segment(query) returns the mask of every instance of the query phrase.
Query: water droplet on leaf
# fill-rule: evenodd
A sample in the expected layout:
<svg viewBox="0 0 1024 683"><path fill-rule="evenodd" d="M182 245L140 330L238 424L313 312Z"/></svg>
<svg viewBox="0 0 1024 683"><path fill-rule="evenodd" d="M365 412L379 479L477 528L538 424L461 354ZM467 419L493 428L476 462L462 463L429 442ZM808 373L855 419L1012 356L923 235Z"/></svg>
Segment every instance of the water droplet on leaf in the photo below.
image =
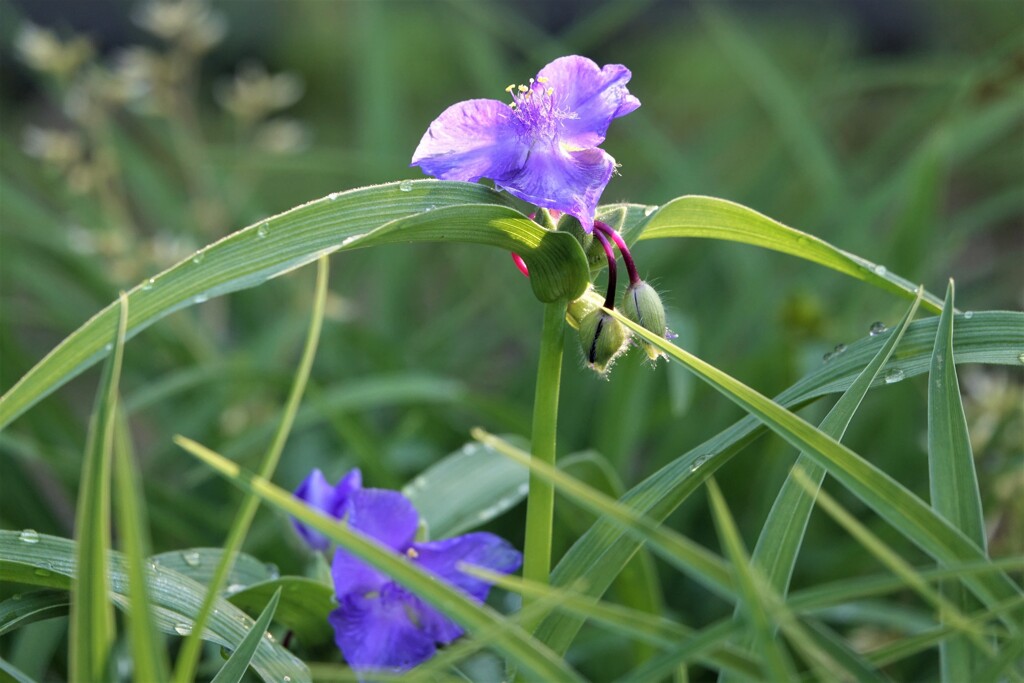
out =
<svg viewBox="0 0 1024 683"><path fill-rule="evenodd" d="M649 217L660 208L656 205L646 206L642 214L646 217Z"/></svg>
<svg viewBox="0 0 1024 683"><path fill-rule="evenodd" d="M203 294L196 295L193 299L194 304L200 304L206 302L209 298L208 294L203 293Z"/></svg>
<svg viewBox="0 0 1024 683"><path fill-rule="evenodd" d="M873 267L873 271L876 275L883 276L887 274L887 268L883 265L878 264Z"/></svg>
<svg viewBox="0 0 1024 683"><path fill-rule="evenodd" d="M25 543L32 544L38 543L40 539L39 533L33 529L27 528L22 531L19 536L19 540Z"/></svg>
<svg viewBox="0 0 1024 683"><path fill-rule="evenodd" d="M333 201L337 199L340 195L340 192L333 192L328 195L328 197L329 201Z"/></svg>
<svg viewBox="0 0 1024 683"><path fill-rule="evenodd" d="M696 472L710 457L710 455L703 455L698 457L691 466L690 469L691 472Z"/></svg>
<svg viewBox="0 0 1024 683"><path fill-rule="evenodd" d="M413 184L411 180L405 180L400 182L399 187L400 191L405 192L410 192L413 188Z"/></svg>
<svg viewBox="0 0 1024 683"><path fill-rule="evenodd" d="M191 567L195 567L199 566L201 562L200 555L198 551L184 551L181 555L184 562Z"/></svg>
<svg viewBox="0 0 1024 683"><path fill-rule="evenodd" d="M887 327L884 323L880 321L876 321L870 326L869 331L869 336L878 336L888 331Z"/></svg>
<svg viewBox="0 0 1024 683"><path fill-rule="evenodd" d="M973 318L975 312L971 311L966 311L963 315L963 316L965 320L969 320Z"/></svg>
<svg viewBox="0 0 1024 683"><path fill-rule="evenodd" d="M33 573L37 576L42 577L46 577L51 575L51 572L49 570L42 568L36 568Z"/></svg>
<svg viewBox="0 0 1024 683"><path fill-rule="evenodd" d="M269 233L269 227L268 223L263 223L258 227L257 232L257 238L265 238Z"/></svg>
<svg viewBox="0 0 1024 683"><path fill-rule="evenodd" d="M270 579L276 579L280 577L280 573L279 569L276 564L272 563L268 563L264 566L267 572Z"/></svg>
<svg viewBox="0 0 1024 683"><path fill-rule="evenodd" d="M175 632L182 636L188 636L192 631L192 626L188 624L182 623L178 623L173 626Z"/></svg>
<svg viewBox="0 0 1024 683"><path fill-rule="evenodd" d="M144 291L148 291L151 290L155 283L155 278L150 277L144 284L141 289Z"/></svg>
<svg viewBox="0 0 1024 683"><path fill-rule="evenodd" d="M903 370L898 368L892 368L885 374L884 378L885 384L891 384L899 382L905 378L905 374Z"/></svg>
<svg viewBox="0 0 1024 683"><path fill-rule="evenodd" d="M835 346L833 350L833 356L839 355L845 352L847 348L845 344L840 343Z"/></svg>
<svg viewBox="0 0 1024 683"><path fill-rule="evenodd" d="M205 252L197 252L192 258L192 263L197 264L201 264L205 257Z"/></svg>

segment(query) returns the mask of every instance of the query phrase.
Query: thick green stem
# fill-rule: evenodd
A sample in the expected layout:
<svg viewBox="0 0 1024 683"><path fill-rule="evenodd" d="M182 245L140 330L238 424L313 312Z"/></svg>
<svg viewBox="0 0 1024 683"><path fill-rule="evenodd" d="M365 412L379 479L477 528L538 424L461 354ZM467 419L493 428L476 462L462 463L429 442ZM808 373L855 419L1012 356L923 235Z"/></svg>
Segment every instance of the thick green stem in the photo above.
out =
<svg viewBox="0 0 1024 683"><path fill-rule="evenodd" d="M563 354L566 301L546 304L543 324L534 403L532 433L532 456L550 465L555 465L557 421L560 381ZM527 509L523 575L525 579L547 584L551 561L554 490L551 483L531 473Z"/></svg>

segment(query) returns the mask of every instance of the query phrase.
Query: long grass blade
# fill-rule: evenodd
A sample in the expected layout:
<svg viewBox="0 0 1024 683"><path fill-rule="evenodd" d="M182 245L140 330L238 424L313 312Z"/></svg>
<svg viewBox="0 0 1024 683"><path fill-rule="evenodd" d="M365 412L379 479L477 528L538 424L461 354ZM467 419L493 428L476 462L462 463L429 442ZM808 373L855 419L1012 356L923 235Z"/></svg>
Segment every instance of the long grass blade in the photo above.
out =
<svg viewBox="0 0 1024 683"><path fill-rule="evenodd" d="M121 369L128 316L128 299L123 293L120 298L117 330L111 342L113 353L103 372L91 421L83 463L76 513L75 536L78 542L77 571L72 589L69 638L70 679L83 681L104 680L110 678L111 650L116 637L113 608L108 596L110 582L107 573L107 559L111 545L110 480L115 423L117 414L117 393Z"/></svg>
<svg viewBox="0 0 1024 683"><path fill-rule="evenodd" d="M115 427L113 459L113 470L115 485L116 518L128 572L128 594L132 606L128 619L134 675L137 679L159 683L169 680L169 667L163 639L158 637L152 613L151 594L145 567L146 558L151 554L146 513L141 483L136 469L127 425L122 411L118 411L118 418Z"/></svg>
<svg viewBox="0 0 1024 683"><path fill-rule="evenodd" d="M985 527L980 494L955 365L949 361L953 354L954 314L954 285L951 279L948 287L944 308L939 320L929 375L928 392L928 447L929 481L932 507L984 551L986 547ZM953 637L940 644L940 668L942 680L947 683L970 679L980 662L974 649L964 638ZM956 581L942 586L943 594L960 610L970 610L977 604Z"/></svg>
<svg viewBox="0 0 1024 683"><path fill-rule="evenodd" d="M972 560L987 560L986 556L980 548L900 484L846 447L808 424L799 417L723 372L630 321L616 311L609 311L614 317L634 332L664 351L673 359L683 364L705 381L764 423L773 431L810 455L832 475L910 540L943 564ZM991 605L1021 593L1021 589L1003 573L991 577L965 577L964 581L985 604ZM1006 624L1016 632L1020 630L1019 622L1007 617Z"/></svg>
<svg viewBox="0 0 1024 683"><path fill-rule="evenodd" d="M271 478L282 454L285 442L289 435L304 391L308 381L320 336L328 291L329 261L327 255L319 257L312 312L305 344L279 426L260 464L259 475L263 478ZM198 661L202 642L202 630L213 609L214 602L230 571L235 553L240 550L260 501L257 496L250 493L242 502L235 516L216 568L207 588L207 595L196 619L196 624L183 645L175 667L175 679L180 683L187 683L193 679Z"/></svg>

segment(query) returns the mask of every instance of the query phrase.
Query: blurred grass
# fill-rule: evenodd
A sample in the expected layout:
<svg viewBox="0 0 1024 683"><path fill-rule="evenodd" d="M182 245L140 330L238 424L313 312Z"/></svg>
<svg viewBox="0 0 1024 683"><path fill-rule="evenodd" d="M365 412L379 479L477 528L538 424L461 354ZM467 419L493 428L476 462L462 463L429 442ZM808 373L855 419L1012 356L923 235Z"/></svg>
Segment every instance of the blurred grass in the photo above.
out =
<svg viewBox="0 0 1024 683"><path fill-rule="evenodd" d="M0 312L0 389L6 390L57 342L123 290L230 230L332 191L420 174L407 166L412 150L432 118L455 100L502 96L506 83L521 82L550 58L572 52L629 66L642 109L614 124L605 147L623 165L603 199L658 204L685 193L732 199L939 290L953 276L960 309L1020 308L1024 197L1024 97L1024 10L1009 2L892 3L888 30L848 3L733 5L727 14L671 2L544 3L452 2L300 2L216 3L228 20L228 36L190 76L190 104L166 105L167 117L112 107L96 122L69 118L58 83L38 77L13 55L14 31L26 15L69 36L77 24L91 30L106 63L121 46L161 44L128 21L128 2L87 21L50 3L5 2L0 9ZM360 463L380 487L400 484L464 442L470 426L525 432L541 310L505 254L470 247L402 245L337 256L311 394L308 423L298 422L276 480L291 489L314 465L334 474ZM302 273L171 316L130 343L120 383L130 417L156 551L219 544L239 501L236 492L171 446L170 435L181 432L253 466L262 448L251 435L270 429L289 384L305 323L310 273ZM816 366L835 345L864 336L874 320L896 323L904 303L813 266L738 245L675 240L636 246L638 264L689 323L685 347L770 396ZM629 486L742 415L703 386L693 386L685 413L670 410L668 370L650 371L631 355L605 384L571 361L564 374L560 452L597 447ZM82 449L97 370L63 388L0 435L0 526L70 536ZM1020 372L965 367L966 410L973 433L989 434L974 450L994 556L1022 552ZM921 497L928 495L923 378L869 393L844 441ZM287 154L272 153L216 104L212 88L249 58L302 76L305 95L284 113L304 124L310 143ZM777 439L763 439L716 474L743 539L754 540L791 463L792 451ZM113 163L110 196L69 191L67 176L23 152L26 126L77 129ZM792 581L795 589L877 569L877 562L814 515ZM306 559L278 516L259 512L245 549L289 571L301 571ZM677 573L663 572L665 603L695 625L727 616L732 609ZM707 506L695 495L669 521L689 539L714 544ZM331 399L372 379L394 384L395 398L339 411ZM588 628L594 646L584 672L620 670L627 658ZM933 660L913 656L892 669L898 679L935 676ZM872 530L910 562L923 558L872 518ZM521 509L493 525L514 540L521 531ZM860 501L833 490L846 509L863 514ZM576 535L565 527L555 541L556 557ZM427 377L438 386L400 389L407 379ZM817 422L825 407L812 405L803 416ZM863 627L863 638L884 638L882 629Z"/></svg>

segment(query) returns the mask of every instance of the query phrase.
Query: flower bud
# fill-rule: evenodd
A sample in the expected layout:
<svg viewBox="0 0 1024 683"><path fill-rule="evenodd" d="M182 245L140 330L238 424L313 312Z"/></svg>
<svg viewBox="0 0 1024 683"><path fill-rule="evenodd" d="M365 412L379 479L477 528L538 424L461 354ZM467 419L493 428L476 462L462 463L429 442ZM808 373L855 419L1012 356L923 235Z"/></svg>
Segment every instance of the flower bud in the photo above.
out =
<svg viewBox="0 0 1024 683"><path fill-rule="evenodd" d="M667 332L665 311L661 299L656 290L644 281L640 280L627 289L620 307L622 314L630 320L659 336L665 337ZM639 338L638 342L651 360L655 361L664 354L660 349Z"/></svg>
<svg viewBox="0 0 1024 683"><path fill-rule="evenodd" d="M615 360L625 349L629 335L627 329L620 323L601 309L596 309L581 320L579 331L581 344L588 366L600 374L605 375L610 369Z"/></svg>

